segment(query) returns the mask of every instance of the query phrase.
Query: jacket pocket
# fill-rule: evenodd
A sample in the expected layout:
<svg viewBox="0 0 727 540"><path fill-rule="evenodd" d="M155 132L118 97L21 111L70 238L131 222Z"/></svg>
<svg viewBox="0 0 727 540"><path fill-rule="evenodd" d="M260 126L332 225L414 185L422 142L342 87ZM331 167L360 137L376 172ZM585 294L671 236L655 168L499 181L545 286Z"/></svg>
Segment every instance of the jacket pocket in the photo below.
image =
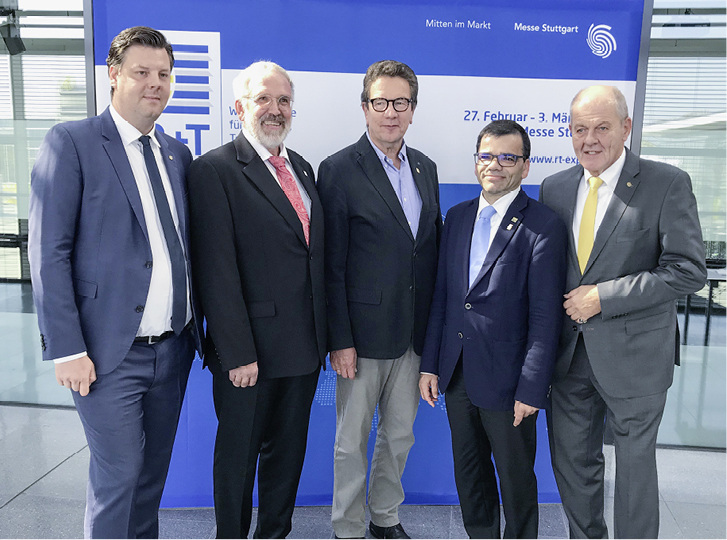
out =
<svg viewBox="0 0 727 540"><path fill-rule="evenodd" d="M74 278L74 289L76 294L80 296L91 298L96 298L97 290L97 283Z"/></svg>
<svg viewBox="0 0 727 540"><path fill-rule="evenodd" d="M657 314L634 320L626 321L625 326L626 334L630 335L634 335L659 329L668 327L672 324L674 324L669 312L656 313Z"/></svg>
<svg viewBox="0 0 727 540"><path fill-rule="evenodd" d="M647 236L650 230L649 227L645 229L635 230L619 231L619 233L616 241L619 243L633 243Z"/></svg>

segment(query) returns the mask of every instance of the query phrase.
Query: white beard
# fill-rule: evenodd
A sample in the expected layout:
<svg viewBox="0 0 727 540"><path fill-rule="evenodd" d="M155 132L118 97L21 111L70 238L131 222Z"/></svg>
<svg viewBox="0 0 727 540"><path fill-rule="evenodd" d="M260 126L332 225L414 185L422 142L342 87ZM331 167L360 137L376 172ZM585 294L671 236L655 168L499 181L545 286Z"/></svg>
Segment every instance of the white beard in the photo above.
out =
<svg viewBox="0 0 727 540"><path fill-rule="evenodd" d="M286 121L282 115L277 115L267 114L257 122L248 120L248 115L243 121L245 128L249 132L266 148L270 149L279 147L287 136L291 129L290 123ZM283 123L283 130L279 133L273 134L269 134L265 132L262 125L266 121L277 121Z"/></svg>

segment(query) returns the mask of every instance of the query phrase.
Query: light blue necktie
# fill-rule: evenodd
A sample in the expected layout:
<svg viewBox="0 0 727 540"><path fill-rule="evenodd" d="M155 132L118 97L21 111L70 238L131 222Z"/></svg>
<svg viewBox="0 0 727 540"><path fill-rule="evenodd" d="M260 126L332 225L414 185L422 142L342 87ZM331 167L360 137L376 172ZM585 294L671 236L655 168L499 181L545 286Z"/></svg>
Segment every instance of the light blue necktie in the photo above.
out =
<svg viewBox="0 0 727 540"><path fill-rule="evenodd" d="M491 227L490 221L492 216L496 213L494 207L490 205L482 209L475 224L472 236L470 252L469 279L469 288L471 288L479 273L485 260L487 254Z"/></svg>

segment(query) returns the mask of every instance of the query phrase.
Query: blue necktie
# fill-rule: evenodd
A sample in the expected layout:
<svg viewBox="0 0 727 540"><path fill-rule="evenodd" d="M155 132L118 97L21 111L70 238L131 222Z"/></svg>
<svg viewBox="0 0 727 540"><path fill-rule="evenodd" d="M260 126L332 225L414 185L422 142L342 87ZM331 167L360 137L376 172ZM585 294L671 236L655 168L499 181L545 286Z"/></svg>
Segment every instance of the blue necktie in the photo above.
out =
<svg viewBox="0 0 727 540"><path fill-rule="evenodd" d="M479 273L485 260L487 254L489 241L491 224L490 225L491 217L495 214L495 210L493 206L486 206L480 213L475 223L471 241L469 273L469 288L471 288Z"/></svg>
<svg viewBox="0 0 727 540"><path fill-rule="evenodd" d="M160 174L150 143L150 137L145 135L139 138L142 144L145 163L147 168L157 209L167 246L171 263L172 284L173 290L172 319L172 329L177 335L183 330L186 322L187 303L186 266L181 244L174 223Z"/></svg>

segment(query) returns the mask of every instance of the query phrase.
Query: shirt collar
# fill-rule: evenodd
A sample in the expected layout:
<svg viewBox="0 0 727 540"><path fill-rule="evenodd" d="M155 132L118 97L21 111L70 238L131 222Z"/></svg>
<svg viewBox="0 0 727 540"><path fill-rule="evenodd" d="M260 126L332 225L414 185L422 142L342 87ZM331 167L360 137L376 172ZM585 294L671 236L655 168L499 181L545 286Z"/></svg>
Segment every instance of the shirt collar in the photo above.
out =
<svg viewBox="0 0 727 540"><path fill-rule="evenodd" d="M502 196L492 205L498 216L503 217L514 200L517 196L521 189L519 186L518 188ZM479 217L480 212L486 207L491 205L485 200L483 192L481 192L479 197L477 217Z"/></svg>
<svg viewBox="0 0 727 540"><path fill-rule="evenodd" d="M370 143L381 162L385 165L389 165L393 166L392 160L385 154L375 145L371 139L368 129L367 128L366 135ZM407 158L406 149L407 151L406 143L402 140L402 145L398 153L398 156L402 164L407 163Z"/></svg>
<svg viewBox="0 0 727 540"><path fill-rule="evenodd" d="M248 131L243 126L242 133L263 161L268 161L273 154L256 138ZM284 143L280 143L280 149L279 156L285 158L290 164L290 160Z"/></svg>
<svg viewBox="0 0 727 540"><path fill-rule="evenodd" d="M144 135L149 135L152 145L159 148L160 146L155 136L154 129L153 127L148 134L144 134L142 133L122 117L115 109L112 104L109 108L111 116L119 133L123 146L125 147L132 143L138 142L139 138Z"/></svg>
<svg viewBox="0 0 727 540"><path fill-rule="evenodd" d="M619 157L616 161L599 175L599 177L602 181L604 185L613 190L620 176L624 166L626 157L626 150L624 149ZM589 187L588 182L589 178L593 176L590 172L584 169L584 180L586 184L586 187Z"/></svg>

